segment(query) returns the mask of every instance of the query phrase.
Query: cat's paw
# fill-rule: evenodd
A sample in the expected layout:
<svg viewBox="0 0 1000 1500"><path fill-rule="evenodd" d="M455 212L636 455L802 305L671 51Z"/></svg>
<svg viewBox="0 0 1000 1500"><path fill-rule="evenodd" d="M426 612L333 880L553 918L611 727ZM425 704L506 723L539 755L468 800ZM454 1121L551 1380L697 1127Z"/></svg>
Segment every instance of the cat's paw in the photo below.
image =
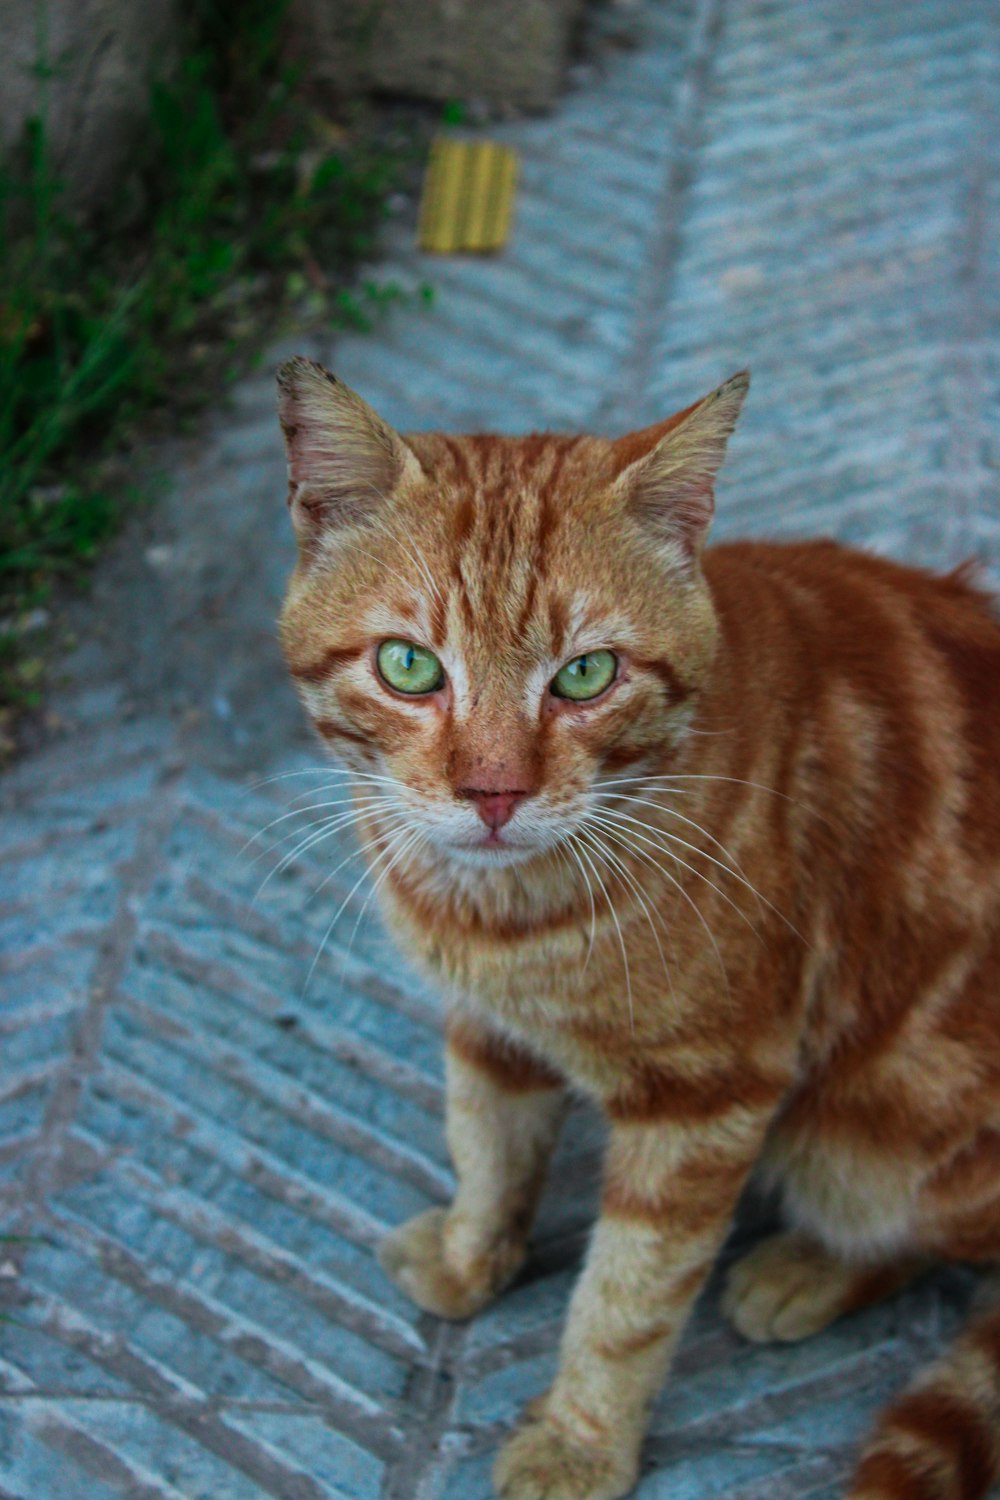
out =
<svg viewBox="0 0 1000 1500"><path fill-rule="evenodd" d="M514 1274L524 1259L524 1249L508 1244L491 1253L465 1259L464 1263L457 1264L454 1255L449 1255L445 1232L448 1221L447 1210L431 1209L411 1219L385 1237L378 1248L377 1254L380 1265L400 1289L423 1309L446 1319L461 1320L472 1316L488 1303Z"/></svg>
<svg viewBox="0 0 1000 1500"><path fill-rule="evenodd" d="M849 1269L798 1235L788 1233L766 1238L731 1268L722 1300L722 1310L739 1333L753 1342L796 1342L820 1331L844 1312L846 1286L852 1278Z"/></svg>
<svg viewBox="0 0 1000 1500"><path fill-rule="evenodd" d="M581 1445L543 1417L530 1421L502 1446L493 1471L494 1486L499 1500L619 1500L634 1487L639 1466L633 1456ZM539 1413L542 1407L536 1402L531 1410Z"/></svg>

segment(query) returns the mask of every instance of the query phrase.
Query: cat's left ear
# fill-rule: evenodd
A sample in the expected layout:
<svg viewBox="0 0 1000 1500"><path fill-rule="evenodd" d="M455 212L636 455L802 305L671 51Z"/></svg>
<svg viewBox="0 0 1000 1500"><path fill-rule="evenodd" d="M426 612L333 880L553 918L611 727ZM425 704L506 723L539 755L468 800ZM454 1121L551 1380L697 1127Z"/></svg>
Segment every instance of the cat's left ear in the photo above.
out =
<svg viewBox="0 0 1000 1500"><path fill-rule="evenodd" d="M689 563L699 557L714 511L714 482L749 386L749 372L741 371L696 404L657 425L631 434L614 442L615 486L634 515L678 557L678 562Z"/></svg>
<svg viewBox="0 0 1000 1500"><path fill-rule="evenodd" d="M300 542L309 545L331 530L364 520L382 506L403 482L416 482L424 476L418 460L401 436L352 390L317 362L298 356L284 363L277 372L279 417L285 440L288 462L290 511Z"/></svg>

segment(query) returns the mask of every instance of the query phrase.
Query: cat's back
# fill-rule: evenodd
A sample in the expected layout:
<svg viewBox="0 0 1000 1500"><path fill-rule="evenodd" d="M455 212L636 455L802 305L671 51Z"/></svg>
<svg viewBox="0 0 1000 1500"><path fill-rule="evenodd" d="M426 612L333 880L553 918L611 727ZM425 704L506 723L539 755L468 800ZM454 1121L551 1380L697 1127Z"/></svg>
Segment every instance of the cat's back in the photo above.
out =
<svg viewBox="0 0 1000 1500"><path fill-rule="evenodd" d="M762 667L777 657L790 673L806 662L820 677L840 672L884 687L888 667L903 671L893 679L901 690L942 666L961 693L965 709L985 733L1000 734L1000 603L979 581L975 564L965 564L948 574L935 574L824 540L799 543L736 542L718 545L705 553L704 568L729 646L754 651Z"/></svg>
<svg viewBox="0 0 1000 1500"><path fill-rule="evenodd" d="M1000 603L978 578L978 566L971 561L944 575L900 563L826 539L815 541L786 543L746 541L719 544L706 551L703 565L717 605L725 617L753 602L759 606L768 596L812 613L818 624L839 626L831 647L862 639L865 626L872 619L933 627L939 649L947 650L953 640L994 658L994 669L1000 656Z"/></svg>
<svg viewBox="0 0 1000 1500"><path fill-rule="evenodd" d="M799 788L843 817L845 792L897 850L904 828L937 820L934 812L946 803L961 810L959 839L976 864L1000 864L1000 611L969 565L940 576L826 541L784 544L748 542L719 545L705 553L704 565L723 633L723 693L741 700L743 721L760 735L783 737L789 748L786 763L798 766Z"/></svg>

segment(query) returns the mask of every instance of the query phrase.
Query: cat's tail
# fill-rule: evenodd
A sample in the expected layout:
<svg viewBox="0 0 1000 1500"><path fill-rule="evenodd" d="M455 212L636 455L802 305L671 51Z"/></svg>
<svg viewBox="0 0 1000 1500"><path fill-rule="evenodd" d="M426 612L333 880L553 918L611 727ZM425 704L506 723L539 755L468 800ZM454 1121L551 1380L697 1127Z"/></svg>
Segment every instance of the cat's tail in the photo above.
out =
<svg viewBox="0 0 1000 1500"><path fill-rule="evenodd" d="M1000 1302L993 1301L977 1310L946 1354L921 1374L881 1416L877 1429L865 1448L847 1500L982 1500L1000 1474Z"/></svg>

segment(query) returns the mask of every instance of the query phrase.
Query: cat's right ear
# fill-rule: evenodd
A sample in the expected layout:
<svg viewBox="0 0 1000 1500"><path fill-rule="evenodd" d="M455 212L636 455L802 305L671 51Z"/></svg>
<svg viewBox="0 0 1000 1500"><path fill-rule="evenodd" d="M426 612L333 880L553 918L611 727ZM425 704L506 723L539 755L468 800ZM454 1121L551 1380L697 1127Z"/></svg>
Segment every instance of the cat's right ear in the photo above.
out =
<svg viewBox="0 0 1000 1500"><path fill-rule="evenodd" d="M289 480L288 504L299 541L311 546L329 531L364 519L380 507L403 482L413 482L423 477L419 462L404 440L356 393L314 361L300 356L283 363L277 372L279 417L285 441Z"/></svg>

